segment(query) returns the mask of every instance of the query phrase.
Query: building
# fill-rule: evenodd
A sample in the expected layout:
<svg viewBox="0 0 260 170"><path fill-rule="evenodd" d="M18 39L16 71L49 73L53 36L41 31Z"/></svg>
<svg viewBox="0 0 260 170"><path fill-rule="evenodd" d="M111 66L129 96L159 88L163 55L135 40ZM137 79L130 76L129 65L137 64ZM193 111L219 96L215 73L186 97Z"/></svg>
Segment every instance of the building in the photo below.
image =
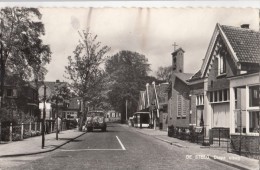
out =
<svg viewBox="0 0 260 170"><path fill-rule="evenodd" d="M147 83L146 85L146 89L144 91L140 91L140 92L137 111L140 112L149 112L150 126L151 127L158 128L162 130L167 130L168 124L167 118L168 116L168 96L167 89L169 85L168 83L161 83L157 85L153 81L152 84Z"/></svg>
<svg viewBox="0 0 260 170"><path fill-rule="evenodd" d="M109 121L114 122L122 121L121 120L121 113L119 113L113 110L109 110L106 114L106 118L107 117Z"/></svg>
<svg viewBox="0 0 260 170"><path fill-rule="evenodd" d="M69 101L65 100L62 102L55 103L57 102L53 101L52 102L52 98L55 91L58 87L59 86L66 86L66 84L65 82L61 82L58 80L54 81L46 81L41 85L45 84L48 89L50 90L51 96L47 99L45 104L46 108L46 120L54 120L56 116L57 111L58 113L57 115L62 118L65 118L63 112L63 110L66 110L69 104ZM42 101L39 105L39 106L41 110L41 119L43 116L43 103Z"/></svg>
<svg viewBox="0 0 260 170"><path fill-rule="evenodd" d="M7 109L13 118L16 115L19 119L18 121L22 122L36 120L40 117L40 113L38 107L38 105L37 88L29 83L23 80L16 74L13 75L7 74L5 80L4 90L3 97L3 107Z"/></svg>
<svg viewBox="0 0 260 170"><path fill-rule="evenodd" d="M175 128L182 129L188 129L191 124L195 124L195 120L194 116L190 114L191 110L191 89L190 85L188 81L192 76L193 74L184 72L184 51L181 47L172 53L172 60L173 68L172 72L171 83L168 89L168 111L169 115L168 118L168 122L169 126L174 126Z"/></svg>
<svg viewBox="0 0 260 170"><path fill-rule="evenodd" d="M79 99L78 97L74 97L74 98L69 99L68 106L64 108L63 107L62 114L62 118L66 120L75 120L77 119L81 108L80 104L81 104Z"/></svg>
<svg viewBox="0 0 260 170"><path fill-rule="evenodd" d="M258 146L256 139L258 135L260 125L259 102L259 93L260 45L260 34L258 31L250 30L247 24L242 25L241 28L216 24L216 26L210 42L200 70L189 78L189 74L183 73L182 64L184 51L181 49L177 50L172 54L173 60L173 69L171 86L168 90L168 99L169 125L181 128L186 128L190 125L199 127L200 126L205 129L205 134L208 138L213 133L214 129L221 129L227 131L231 138L233 148L238 149L238 144L242 133L242 141L244 149L248 148L252 150ZM246 143L250 143L250 146L246 146Z"/></svg>
<svg viewBox="0 0 260 170"><path fill-rule="evenodd" d="M240 87L234 90L235 82L237 82L246 75L256 74L259 72L260 52L259 45L260 47L260 33L249 29L249 25L245 24L241 26L241 28L217 24L216 26L211 40L203 63L201 69L200 79L204 79L204 103L205 121L206 119L205 125L207 129L218 128L227 128L231 134L235 132L234 123L237 112L234 108L238 107L243 112L248 112L248 114L244 113L244 117L241 118L243 124L249 124L249 120L246 120L247 115L249 115L248 106L246 108L246 101L249 101L249 86L250 82L244 84L244 88ZM248 127L244 132L251 132ZM258 86L251 86L255 88ZM258 83L252 83L256 85ZM247 86L248 90L245 90ZM240 96L240 99L236 98Z"/></svg>

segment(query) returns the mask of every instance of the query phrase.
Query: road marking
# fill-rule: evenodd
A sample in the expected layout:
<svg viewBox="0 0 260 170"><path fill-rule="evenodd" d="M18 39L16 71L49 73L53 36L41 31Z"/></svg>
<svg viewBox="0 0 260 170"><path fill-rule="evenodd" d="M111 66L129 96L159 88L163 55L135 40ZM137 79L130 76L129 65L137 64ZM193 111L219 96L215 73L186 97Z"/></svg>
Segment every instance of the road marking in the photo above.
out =
<svg viewBox="0 0 260 170"><path fill-rule="evenodd" d="M78 149L64 150L60 150L63 151L69 152L82 151L113 151L126 150L126 149L122 143L118 136L116 136L116 137L118 141L121 146L122 149Z"/></svg>
<svg viewBox="0 0 260 170"><path fill-rule="evenodd" d="M73 150L60 150L63 151L73 151L71 152L80 151L111 151L116 150L114 151L123 150L121 149L75 149Z"/></svg>
<svg viewBox="0 0 260 170"><path fill-rule="evenodd" d="M116 137L122 148L122 150L126 150L124 146L118 137L117 135Z"/></svg>

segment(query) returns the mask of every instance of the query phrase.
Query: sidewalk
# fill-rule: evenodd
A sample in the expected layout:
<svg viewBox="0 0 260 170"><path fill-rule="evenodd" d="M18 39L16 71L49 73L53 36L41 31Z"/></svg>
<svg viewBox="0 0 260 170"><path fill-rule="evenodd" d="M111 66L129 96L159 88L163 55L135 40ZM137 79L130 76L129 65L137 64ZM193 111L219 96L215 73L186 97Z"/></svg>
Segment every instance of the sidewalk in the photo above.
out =
<svg viewBox="0 0 260 170"><path fill-rule="evenodd" d="M157 139L180 148L187 149L192 153L194 154L189 156L188 155L187 159L209 159L220 162L233 167L240 169L254 170L255 169L259 170L259 161L255 159L251 159L246 157L231 153L227 153L227 149L225 148L205 147L195 143L191 143L191 142L171 137L168 137L167 132L163 131L144 128L140 129L138 128L130 127L133 130L140 133L151 136ZM129 127L127 124L123 126Z"/></svg>
<svg viewBox="0 0 260 170"><path fill-rule="evenodd" d="M0 143L0 158L3 157L9 157L18 156L31 155L48 152L52 151L64 145L74 139L84 134L86 132L79 132L78 130L74 129L73 130L69 130L63 131L59 133L59 140L56 140L56 133L48 134L45 135L45 145L44 149L41 148L42 144L42 136L38 136L25 139L22 141L18 141L7 143Z"/></svg>

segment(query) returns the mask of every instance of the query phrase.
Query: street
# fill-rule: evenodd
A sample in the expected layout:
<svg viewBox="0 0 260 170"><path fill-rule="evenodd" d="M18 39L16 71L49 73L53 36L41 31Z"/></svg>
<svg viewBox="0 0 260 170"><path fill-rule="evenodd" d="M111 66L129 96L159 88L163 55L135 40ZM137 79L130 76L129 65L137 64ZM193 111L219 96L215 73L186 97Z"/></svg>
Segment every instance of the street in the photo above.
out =
<svg viewBox="0 0 260 170"><path fill-rule="evenodd" d="M108 132L100 132L100 130L94 130L94 132L87 133L64 146L53 152L37 155L19 157L5 158L0 158L0 169L112 169L183 169L235 169L228 166L209 159L195 159L187 160L185 155L194 155L197 153L191 153L188 148L180 148L163 142L146 135L138 133L131 128L118 124L108 124Z"/></svg>

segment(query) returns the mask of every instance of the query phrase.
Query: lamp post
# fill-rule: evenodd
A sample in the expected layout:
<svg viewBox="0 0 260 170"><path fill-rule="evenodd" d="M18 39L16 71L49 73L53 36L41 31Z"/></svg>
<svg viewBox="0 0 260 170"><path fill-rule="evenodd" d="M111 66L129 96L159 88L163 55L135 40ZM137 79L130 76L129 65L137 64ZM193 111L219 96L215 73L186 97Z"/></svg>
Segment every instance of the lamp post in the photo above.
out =
<svg viewBox="0 0 260 170"><path fill-rule="evenodd" d="M58 118L58 108L59 110L58 105L58 101L56 98L56 116L55 114L56 120L56 140L58 140L59 126L59 124L58 121L59 123Z"/></svg>
<svg viewBox="0 0 260 170"><path fill-rule="evenodd" d="M128 117L127 112L127 108L128 100L126 98L126 122L127 120L127 115Z"/></svg>
<svg viewBox="0 0 260 170"><path fill-rule="evenodd" d="M79 131L79 123L78 119L80 116L80 114L82 109L81 106L82 108L81 104L81 100L77 99L78 109L77 122L77 128Z"/></svg>

